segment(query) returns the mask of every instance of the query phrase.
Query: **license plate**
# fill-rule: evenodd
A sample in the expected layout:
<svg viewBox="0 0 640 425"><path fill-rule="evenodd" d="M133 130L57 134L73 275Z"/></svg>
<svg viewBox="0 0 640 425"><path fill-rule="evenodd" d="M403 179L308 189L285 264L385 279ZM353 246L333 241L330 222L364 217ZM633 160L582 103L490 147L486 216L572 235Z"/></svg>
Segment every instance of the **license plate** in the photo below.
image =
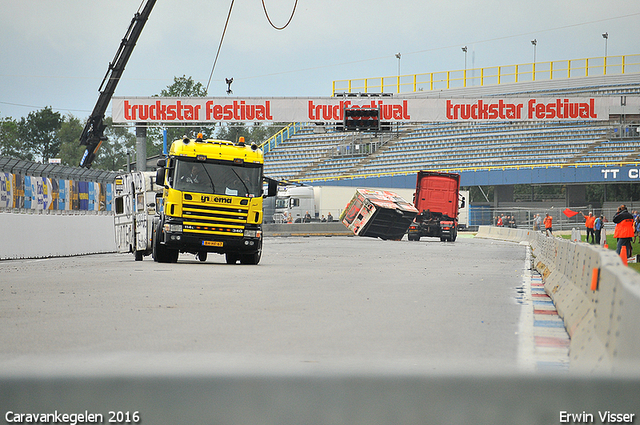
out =
<svg viewBox="0 0 640 425"><path fill-rule="evenodd" d="M205 246L210 246L221 247L223 246L223 242L217 241L202 241L202 245Z"/></svg>

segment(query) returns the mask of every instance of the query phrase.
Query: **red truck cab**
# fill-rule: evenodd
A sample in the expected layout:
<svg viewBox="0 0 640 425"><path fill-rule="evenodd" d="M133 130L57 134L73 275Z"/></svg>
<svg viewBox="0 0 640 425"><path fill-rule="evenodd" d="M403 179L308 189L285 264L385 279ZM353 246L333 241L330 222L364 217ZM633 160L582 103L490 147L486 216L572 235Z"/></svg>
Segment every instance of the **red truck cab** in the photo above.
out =
<svg viewBox="0 0 640 425"><path fill-rule="evenodd" d="M416 189L414 196L414 205L419 213L407 231L408 239L412 241L418 241L422 236L433 237L438 237L443 241L455 241L457 236L459 208L464 206L464 198L460 198L459 190L460 186L460 174L425 171L420 171L417 176Z"/></svg>

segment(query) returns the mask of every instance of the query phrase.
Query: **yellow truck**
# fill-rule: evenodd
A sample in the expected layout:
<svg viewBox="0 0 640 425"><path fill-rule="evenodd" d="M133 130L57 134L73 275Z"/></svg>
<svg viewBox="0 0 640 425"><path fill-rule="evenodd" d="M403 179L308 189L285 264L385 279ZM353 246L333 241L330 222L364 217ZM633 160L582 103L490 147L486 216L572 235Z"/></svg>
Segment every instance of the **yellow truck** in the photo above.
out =
<svg viewBox="0 0 640 425"><path fill-rule="evenodd" d="M132 248L137 260L150 253L155 261L168 263L177 262L180 253L194 253L200 261L206 261L208 252L225 254L227 263L258 264L261 258L262 248L263 197L276 195L277 181L263 177L263 153L255 144L246 145L242 136L237 144L225 140L203 139L200 133L196 139L185 138L173 142L167 158L159 160L154 183L162 189L155 194L154 213L150 223L150 249L145 250Z"/></svg>

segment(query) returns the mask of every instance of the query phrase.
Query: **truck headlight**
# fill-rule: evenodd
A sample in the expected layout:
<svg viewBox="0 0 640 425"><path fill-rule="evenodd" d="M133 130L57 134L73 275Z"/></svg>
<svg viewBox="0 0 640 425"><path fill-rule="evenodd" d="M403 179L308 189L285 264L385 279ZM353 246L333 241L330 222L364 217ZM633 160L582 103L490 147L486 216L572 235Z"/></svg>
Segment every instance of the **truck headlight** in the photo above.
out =
<svg viewBox="0 0 640 425"><path fill-rule="evenodd" d="M176 233L180 232L181 233L183 231L182 224L172 224L166 223L165 225L164 223L164 228L165 232L169 232Z"/></svg>
<svg viewBox="0 0 640 425"><path fill-rule="evenodd" d="M259 238L261 235L261 231L259 230L244 230L244 237Z"/></svg>

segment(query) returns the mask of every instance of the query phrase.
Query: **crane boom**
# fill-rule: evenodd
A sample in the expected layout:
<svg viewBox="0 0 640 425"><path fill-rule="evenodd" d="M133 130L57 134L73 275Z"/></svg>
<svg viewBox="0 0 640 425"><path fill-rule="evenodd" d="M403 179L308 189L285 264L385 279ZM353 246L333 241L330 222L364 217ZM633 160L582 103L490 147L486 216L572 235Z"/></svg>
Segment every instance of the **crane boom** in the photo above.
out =
<svg viewBox="0 0 640 425"><path fill-rule="evenodd" d="M112 62L110 62L109 67L99 89L100 95L88 120L80 137L80 145L85 145L86 149L79 165L82 167L90 168L99 147L106 138L104 134L105 125L103 121L105 112L118 84L139 37L150 14L157 0L148 0L143 8L135 14L127 31L120 45Z"/></svg>

